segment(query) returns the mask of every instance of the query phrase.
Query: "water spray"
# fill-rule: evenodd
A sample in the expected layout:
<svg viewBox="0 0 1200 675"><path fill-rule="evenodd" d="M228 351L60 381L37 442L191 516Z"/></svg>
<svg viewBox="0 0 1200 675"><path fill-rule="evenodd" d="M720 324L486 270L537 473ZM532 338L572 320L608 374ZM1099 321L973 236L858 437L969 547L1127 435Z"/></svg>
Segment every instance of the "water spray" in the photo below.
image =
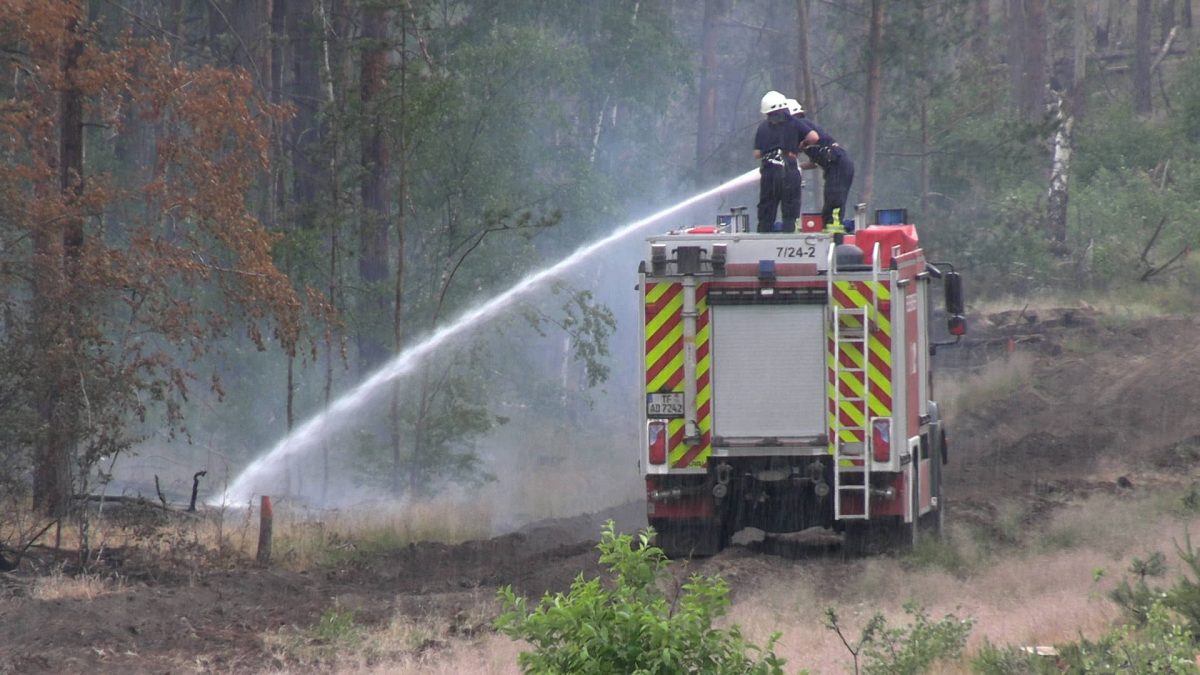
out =
<svg viewBox="0 0 1200 675"><path fill-rule="evenodd" d="M209 500L211 505L248 503L259 491L268 478L283 469L285 459L304 452L346 420L347 414L365 404L386 384L412 370L419 360L452 337L491 317L514 300L603 248L634 233L643 227L674 214L701 201L745 185L757 179L759 172L756 168L712 189L693 196L663 210L617 229L607 236L580 248L556 264L528 275L515 285L463 314L455 320L439 328L423 340L399 353L353 389L340 396L326 408L304 422L278 441L273 448L256 459L242 471L223 494Z"/></svg>

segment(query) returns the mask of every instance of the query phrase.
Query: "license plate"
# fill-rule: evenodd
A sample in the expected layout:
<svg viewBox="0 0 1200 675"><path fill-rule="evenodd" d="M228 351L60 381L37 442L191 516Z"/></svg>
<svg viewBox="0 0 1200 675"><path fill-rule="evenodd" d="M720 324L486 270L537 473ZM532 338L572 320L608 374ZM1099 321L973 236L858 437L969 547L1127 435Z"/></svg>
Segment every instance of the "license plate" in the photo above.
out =
<svg viewBox="0 0 1200 675"><path fill-rule="evenodd" d="M665 392L661 393L647 393L647 417L663 417L672 418L684 416L684 394L680 392Z"/></svg>

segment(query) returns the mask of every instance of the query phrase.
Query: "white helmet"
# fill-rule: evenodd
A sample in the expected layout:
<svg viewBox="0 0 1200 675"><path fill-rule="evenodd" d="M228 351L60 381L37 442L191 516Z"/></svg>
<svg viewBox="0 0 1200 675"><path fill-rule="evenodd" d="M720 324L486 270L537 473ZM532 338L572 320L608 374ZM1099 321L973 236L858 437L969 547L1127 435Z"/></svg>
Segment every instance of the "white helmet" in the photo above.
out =
<svg viewBox="0 0 1200 675"><path fill-rule="evenodd" d="M796 99L789 98L785 100L790 114L795 115L802 114L804 111L800 103Z"/></svg>
<svg viewBox="0 0 1200 675"><path fill-rule="evenodd" d="M773 90L766 93L762 98L760 108L761 114L767 114L774 111L787 109L787 100L784 95Z"/></svg>

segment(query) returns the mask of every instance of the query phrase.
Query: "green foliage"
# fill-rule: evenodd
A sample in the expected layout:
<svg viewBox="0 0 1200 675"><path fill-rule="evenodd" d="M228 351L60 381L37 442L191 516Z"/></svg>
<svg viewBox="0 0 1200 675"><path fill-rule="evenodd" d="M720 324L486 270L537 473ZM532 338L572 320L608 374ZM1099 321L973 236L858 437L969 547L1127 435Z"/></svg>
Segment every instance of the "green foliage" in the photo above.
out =
<svg viewBox="0 0 1200 675"><path fill-rule="evenodd" d="M533 609L528 608L525 598L517 596L509 586L498 593L505 611L495 621L499 630L511 638L528 641L534 649L519 656L519 665L526 673L719 673L738 674L747 673L780 674L785 661L774 654L777 633L762 648L746 641L737 625L721 630L712 624L728 611L728 585L720 578L695 574L671 594L663 590L668 562L660 548L649 545L654 533L650 528L640 534L635 542L631 535L616 533L612 520L605 524L599 545L600 561L610 572L611 580L576 578L568 593L547 594Z"/></svg>
<svg viewBox="0 0 1200 675"><path fill-rule="evenodd" d="M855 672L860 672L882 675L916 674L926 672L934 662L958 658L971 631L973 619L959 619L953 615L948 615L937 621L931 621L924 609L911 602L905 605L904 610L911 620L906 626L892 626L879 612L871 617L863 627L856 643L852 645L843 633L839 617L832 608L826 609L825 620L826 628L836 633L853 657Z"/></svg>
<svg viewBox="0 0 1200 675"><path fill-rule="evenodd" d="M568 336L575 360L584 365L588 387L593 387L607 380L611 370L606 360L609 355L608 339L616 328L616 318L608 307L595 301L593 293L587 290L573 290L560 283L553 286L554 295L566 293L567 297L560 309L560 316L551 315L532 305L525 307L524 314L526 319L541 336L547 335L544 329L546 324L554 325Z"/></svg>
<svg viewBox="0 0 1200 675"><path fill-rule="evenodd" d="M1117 604L1136 625L1145 625L1151 607L1164 597L1162 591L1149 588L1146 577L1160 577L1165 571L1165 557L1160 551L1156 551L1144 560L1135 557L1131 562L1129 571L1136 579L1131 585L1129 578L1123 579L1120 584L1109 593L1110 599Z"/></svg>
<svg viewBox="0 0 1200 675"><path fill-rule="evenodd" d="M965 578L971 570L971 560L964 553L956 541L944 536L939 538L929 537L922 537L917 544L905 557L905 563L918 567L926 567L940 569L958 578Z"/></svg>
<svg viewBox="0 0 1200 675"><path fill-rule="evenodd" d="M1179 505L1185 513L1195 513L1200 512L1200 483L1194 481L1188 487L1185 493L1179 498ZM1190 447L1185 451L1190 453L1195 451Z"/></svg>
<svg viewBox="0 0 1200 675"><path fill-rule="evenodd" d="M1185 630L1194 635L1200 635L1200 555L1191 543L1190 534L1185 532L1183 545L1176 542L1176 552L1186 567L1169 587L1151 586L1146 578L1161 576L1165 571L1165 558L1159 551L1144 560L1134 558L1129 573L1135 578L1132 584L1128 578L1110 593L1110 597L1130 619L1135 626L1146 626L1153 606L1159 604L1185 620Z"/></svg>
<svg viewBox="0 0 1200 675"><path fill-rule="evenodd" d="M1011 646L999 647L986 640L984 645L977 650L970 660L970 671L977 675L1056 675L1061 672L1054 659L1030 653L1022 648Z"/></svg>
<svg viewBox="0 0 1200 675"><path fill-rule="evenodd" d="M313 635L318 639L335 644L351 644L357 642L361 636L361 628L356 622L355 613L350 610L344 610L334 607L323 612L318 621L312 630Z"/></svg>
<svg viewBox="0 0 1200 675"><path fill-rule="evenodd" d="M1095 641L1084 640L1060 649L1061 658L1067 665L1067 671L1073 673L1103 674L1114 673L1166 673L1179 674L1200 672L1196 664L1197 646L1193 633L1180 623L1178 615L1156 601L1146 613L1146 624L1140 628L1129 625L1121 626Z"/></svg>
<svg viewBox="0 0 1200 675"><path fill-rule="evenodd" d="M1144 558L1134 558L1128 572L1135 580L1125 579L1109 596L1131 620L1093 641L1085 639L1059 648L1061 661L1070 673L1200 673L1195 661L1200 645L1196 639L1200 626L1200 560L1186 533L1184 543L1175 545L1177 552L1187 569L1168 587L1151 586L1146 579L1161 576L1166 572L1165 556L1157 551ZM978 672L1047 672L1043 670L1000 670L998 666L1014 656L995 650L982 650L973 663Z"/></svg>

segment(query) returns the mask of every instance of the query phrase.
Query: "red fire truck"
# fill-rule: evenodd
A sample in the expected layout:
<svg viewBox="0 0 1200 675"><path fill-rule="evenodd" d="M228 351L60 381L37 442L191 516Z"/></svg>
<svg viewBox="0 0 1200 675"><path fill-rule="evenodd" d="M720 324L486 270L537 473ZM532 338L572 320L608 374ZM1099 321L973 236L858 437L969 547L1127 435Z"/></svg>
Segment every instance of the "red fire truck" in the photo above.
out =
<svg viewBox="0 0 1200 675"><path fill-rule="evenodd" d="M876 211L876 219L900 224L873 224L846 235L822 232L816 216L803 216L801 231L785 234L744 233L745 215L723 216L724 225L692 228L650 238L639 271L641 340L645 372L641 466L645 476L649 523L656 529L658 545L672 557L716 554L744 526L778 534L820 527L843 533L846 550L873 550L878 546L914 543L922 530L940 534L943 518L942 467L947 457L946 434L933 391L931 359L937 347L957 340L966 329L961 279L950 264L928 261L903 210ZM931 291L940 286L944 293L948 339L939 341L930 335Z"/></svg>

